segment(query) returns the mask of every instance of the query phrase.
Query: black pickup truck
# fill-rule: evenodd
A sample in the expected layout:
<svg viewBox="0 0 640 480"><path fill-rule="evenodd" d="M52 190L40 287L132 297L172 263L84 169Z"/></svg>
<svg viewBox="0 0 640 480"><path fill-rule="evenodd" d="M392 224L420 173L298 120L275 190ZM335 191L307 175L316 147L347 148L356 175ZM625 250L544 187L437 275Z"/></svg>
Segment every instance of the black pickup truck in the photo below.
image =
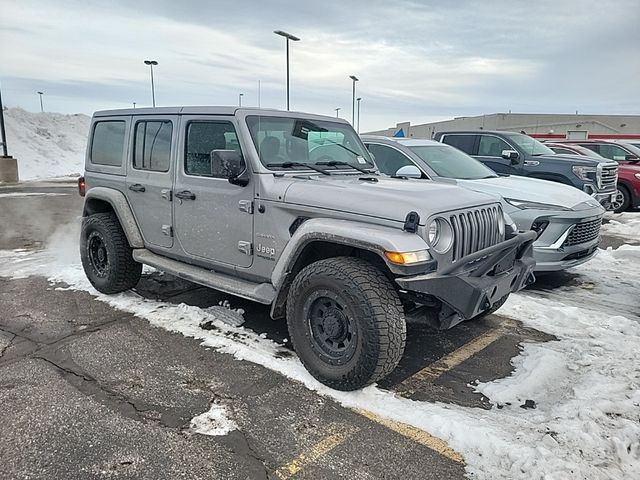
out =
<svg viewBox="0 0 640 480"><path fill-rule="evenodd" d="M558 155L549 148L535 139L524 134L512 132L478 130L476 131L460 131L438 132L433 136L435 140L454 146L477 159L498 173L532 177L571 185L591 195L606 208L610 208L611 202L615 199L618 167L616 163L606 159L599 159L575 155Z"/></svg>

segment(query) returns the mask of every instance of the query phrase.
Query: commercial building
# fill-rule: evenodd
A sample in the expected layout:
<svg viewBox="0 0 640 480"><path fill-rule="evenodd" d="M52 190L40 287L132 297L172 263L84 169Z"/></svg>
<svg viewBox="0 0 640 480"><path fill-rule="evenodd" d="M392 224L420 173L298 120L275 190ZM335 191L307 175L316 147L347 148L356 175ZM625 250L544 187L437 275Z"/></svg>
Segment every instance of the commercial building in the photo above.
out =
<svg viewBox="0 0 640 480"><path fill-rule="evenodd" d="M459 117L449 120L417 125L412 125L408 122L398 123L395 127L367 133L376 135L410 137L419 138L431 138L434 133L440 131L463 130L479 130L477 129L521 132L539 139L585 139L589 138L604 139L640 139L640 115L599 115L577 114L534 114L512 113L496 113L470 117Z"/></svg>

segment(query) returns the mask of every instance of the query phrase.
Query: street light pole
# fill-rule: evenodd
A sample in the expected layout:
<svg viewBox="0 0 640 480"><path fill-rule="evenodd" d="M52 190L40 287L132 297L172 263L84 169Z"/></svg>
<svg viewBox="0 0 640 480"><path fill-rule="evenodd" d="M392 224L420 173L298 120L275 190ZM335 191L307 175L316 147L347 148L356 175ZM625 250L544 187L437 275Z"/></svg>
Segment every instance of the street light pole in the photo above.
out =
<svg viewBox="0 0 640 480"><path fill-rule="evenodd" d="M354 75L352 75L348 78L352 79L352 126L355 125L355 113L356 107L355 103L356 101L356 82L360 80Z"/></svg>
<svg viewBox="0 0 640 480"><path fill-rule="evenodd" d="M357 132L359 135L360 131L360 103L362 99L363 98L359 97L356 99L357 103Z"/></svg>
<svg viewBox="0 0 640 480"><path fill-rule="evenodd" d="M339 108L335 108L336 114L336 118L339 118L339 112L341 109L341 107L337 107Z"/></svg>
<svg viewBox="0 0 640 480"><path fill-rule="evenodd" d="M289 41L300 41L300 38L288 33L281 30L277 30L273 32L278 35L286 38L286 107L288 112L290 109L290 103L289 88L290 84L289 61Z"/></svg>
<svg viewBox="0 0 640 480"><path fill-rule="evenodd" d="M43 99L42 97L44 93L45 92L39 91L37 93L39 96L41 109L41 113L45 112L44 111L43 106Z"/></svg>
<svg viewBox="0 0 640 480"><path fill-rule="evenodd" d="M154 108L156 106L155 95L154 79L153 70L153 66L159 65L158 64L158 62L154 60L144 60L144 64L150 66L151 83L152 95L152 104Z"/></svg>
<svg viewBox="0 0 640 480"><path fill-rule="evenodd" d="M239 93L238 98L238 103L239 107L242 107L242 98L244 95L243 93Z"/></svg>
<svg viewBox="0 0 640 480"><path fill-rule="evenodd" d="M4 109L2 101L1 92L0 90L0 134L2 141L1 145L2 145L3 154L4 158L8 156L7 144L5 127L4 116Z"/></svg>

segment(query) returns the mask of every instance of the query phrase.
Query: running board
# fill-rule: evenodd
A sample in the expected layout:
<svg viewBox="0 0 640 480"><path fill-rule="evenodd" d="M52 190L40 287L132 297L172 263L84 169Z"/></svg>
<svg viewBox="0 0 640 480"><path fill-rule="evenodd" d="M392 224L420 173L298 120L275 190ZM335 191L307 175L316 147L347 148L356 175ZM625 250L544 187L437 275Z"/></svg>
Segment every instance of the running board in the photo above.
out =
<svg viewBox="0 0 640 480"><path fill-rule="evenodd" d="M140 263L148 265L183 279L230 294L264 304L271 304L276 296L276 291L270 283L255 283L203 268L184 263L155 254L146 249L133 249L133 259Z"/></svg>

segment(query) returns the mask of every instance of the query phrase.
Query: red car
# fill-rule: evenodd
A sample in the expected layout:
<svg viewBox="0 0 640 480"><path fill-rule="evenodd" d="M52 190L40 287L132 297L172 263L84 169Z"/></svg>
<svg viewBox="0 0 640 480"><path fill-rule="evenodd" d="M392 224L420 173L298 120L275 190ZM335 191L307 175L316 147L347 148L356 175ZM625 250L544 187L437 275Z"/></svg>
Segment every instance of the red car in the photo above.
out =
<svg viewBox="0 0 640 480"><path fill-rule="evenodd" d="M618 189L616 199L612 204L614 211L621 212L631 208L640 207L640 149L634 145L618 141L592 140L566 141L545 142L546 145L560 155L565 154L592 156L596 155L614 160L619 163L618 178Z"/></svg>

